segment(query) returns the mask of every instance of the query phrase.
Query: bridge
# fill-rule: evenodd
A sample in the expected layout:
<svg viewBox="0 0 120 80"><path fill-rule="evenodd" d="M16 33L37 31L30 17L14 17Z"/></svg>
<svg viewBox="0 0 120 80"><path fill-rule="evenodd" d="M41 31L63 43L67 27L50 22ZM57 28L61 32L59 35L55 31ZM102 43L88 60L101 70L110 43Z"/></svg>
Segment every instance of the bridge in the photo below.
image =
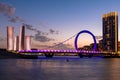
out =
<svg viewBox="0 0 120 80"><path fill-rule="evenodd" d="M68 57L70 55L74 56L77 55L75 56L86 57L111 57L120 56L114 52L99 51L95 51L81 50L22 50L18 52L20 53L27 56L41 56L41 54L43 54L47 57L54 57L52 56L57 55L61 54L59 55L64 54L65 56L65 53L68 53Z"/></svg>
<svg viewBox="0 0 120 80"><path fill-rule="evenodd" d="M74 43L75 49L76 50L51 50L47 49L37 50L23 50L17 51L20 53L25 56L32 56L30 57L37 56L41 56L39 55L43 54L47 57L52 57L56 54L62 54L66 53L74 55L77 55L81 57L85 57L83 56L88 57L96 56L103 57L120 57L120 55L117 53L113 52L101 51L97 51L96 49L97 47L96 40L95 36L89 31L87 30L83 30L81 31L76 35L73 36L66 40L61 43L63 43L71 39L72 37L76 36L75 39ZM80 34L82 34L83 33L87 33L91 35L94 41L94 45L93 50L80 50L78 47L77 42L79 41L77 41ZM52 47L59 45L59 44L55 45Z"/></svg>

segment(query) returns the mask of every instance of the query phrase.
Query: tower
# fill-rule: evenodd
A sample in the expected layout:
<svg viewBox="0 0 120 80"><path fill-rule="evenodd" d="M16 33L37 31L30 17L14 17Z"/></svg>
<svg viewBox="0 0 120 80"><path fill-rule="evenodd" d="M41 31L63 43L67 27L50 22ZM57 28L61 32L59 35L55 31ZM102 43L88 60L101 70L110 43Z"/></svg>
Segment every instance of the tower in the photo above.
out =
<svg viewBox="0 0 120 80"><path fill-rule="evenodd" d="M29 36L25 36L25 50L31 50L31 46L30 48L31 44L31 37Z"/></svg>
<svg viewBox="0 0 120 80"><path fill-rule="evenodd" d="M103 50L106 51L112 51L117 52L118 50L118 13L116 12L109 12L111 13L103 14L102 18L103 24Z"/></svg>
<svg viewBox="0 0 120 80"><path fill-rule="evenodd" d="M13 45L14 37L13 39L14 33L14 28L11 26L7 26L7 50L13 50L14 44Z"/></svg>
<svg viewBox="0 0 120 80"><path fill-rule="evenodd" d="M17 37L14 37L14 50L19 50L19 36L15 36Z"/></svg>
<svg viewBox="0 0 120 80"><path fill-rule="evenodd" d="M20 28L20 32L19 41L19 50L24 50L24 42L25 38L24 40L25 36L25 26L21 26Z"/></svg>

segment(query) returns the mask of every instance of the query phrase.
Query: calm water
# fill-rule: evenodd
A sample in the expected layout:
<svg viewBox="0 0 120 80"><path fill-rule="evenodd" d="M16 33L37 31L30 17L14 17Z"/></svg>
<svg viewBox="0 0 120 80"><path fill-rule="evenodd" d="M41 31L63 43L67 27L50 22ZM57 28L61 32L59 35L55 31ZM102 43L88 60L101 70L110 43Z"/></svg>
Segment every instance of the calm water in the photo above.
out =
<svg viewBox="0 0 120 80"><path fill-rule="evenodd" d="M68 57L68 59L67 61L65 57L63 58L58 57L56 58L57 57L50 59L40 58L42 59L1 59L0 62L0 80L120 80L120 58L102 59L104 58L86 58Z"/></svg>

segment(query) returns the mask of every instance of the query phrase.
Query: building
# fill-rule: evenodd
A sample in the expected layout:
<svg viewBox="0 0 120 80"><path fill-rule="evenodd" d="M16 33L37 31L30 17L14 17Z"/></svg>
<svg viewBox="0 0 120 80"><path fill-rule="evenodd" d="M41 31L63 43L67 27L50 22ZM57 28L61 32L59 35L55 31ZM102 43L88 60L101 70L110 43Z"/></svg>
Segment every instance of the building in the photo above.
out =
<svg viewBox="0 0 120 80"><path fill-rule="evenodd" d="M100 40L99 41L98 46L98 50L101 51L103 50L103 39L102 39Z"/></svg>
<svg viewBox="0 0 120 80"><path fill-rule="evenodd" d="M120 51L120 40L118 43L118 51Z"/></svg>
<svg viewBox="0 0 120 80"><path fill-rule="evenodd" d="M25 26L21 26L20 28L20 32L19 41L19 50L24 50L24 42L25 38L24 40L25 36Z"/></svg>
<svg viewBox="0 0 120 80"><path fill-rule="evenodd" d="M14 43L14 28L11 26L7 26L7 50L13 50L14 45L13 41Z"/></svg>
<svg viewBox="0 0 120 80"><path fill-rule="evenodd" d="M118 13L116 12L109 12L111 13L103 14L102 18L103 24L103 50L106 51L112 51L117 52L118 50Z"/></svg>
<svg viewBox="0 0 120 80"><path fill-rule="evenodd" d="M31 50L31 36L25 36L25 50Z"/></svg>
<svg viewBox="0 0 120 80"><path fill-rule="evenodd" d="M15 36L17 37L14 37L14 50L16 50L14 51L19 50L19 36Z"/></svg>

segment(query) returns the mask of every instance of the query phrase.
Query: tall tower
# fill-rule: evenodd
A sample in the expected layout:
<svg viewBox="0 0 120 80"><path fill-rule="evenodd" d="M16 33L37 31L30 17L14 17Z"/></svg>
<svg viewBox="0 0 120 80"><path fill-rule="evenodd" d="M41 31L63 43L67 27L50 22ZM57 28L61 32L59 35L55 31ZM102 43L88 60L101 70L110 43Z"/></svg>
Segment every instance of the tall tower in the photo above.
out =
<svg viewBox="0 0 120 80"><path fill-rule="evenodd" d="M19 42L19 50L24 50L24 44L25 32L25 27L23 26L20 27L20 31Z"/></svg>
<svg viewBox="0 0 120 80"><path fill-rule="evenodd" d="M112 51L117 52L118 50L118 13L116 12L109 12L111 13L103 14L102 18L103 24L103 50L106 51Z"/></svg>
<svg viewBox="0 0 120 80"><path fill-rule="evenodd" d="M25 36L25 50L31 50L31 36Z"/></svg>
<svg viewBox="0 0 120 80"><path fill-rule="evenodd" d="M7 50L13 50L13 45L14 47L13 43L14 39L13 40L14 32L14 28L11 26L7 26Z"/></svg>
<svg viewBox="0 0 120 80"><path fill-rule="evenodd" d="M17 37L14 37L14 50L19 50L19 36L15 36Z"/></svg>

